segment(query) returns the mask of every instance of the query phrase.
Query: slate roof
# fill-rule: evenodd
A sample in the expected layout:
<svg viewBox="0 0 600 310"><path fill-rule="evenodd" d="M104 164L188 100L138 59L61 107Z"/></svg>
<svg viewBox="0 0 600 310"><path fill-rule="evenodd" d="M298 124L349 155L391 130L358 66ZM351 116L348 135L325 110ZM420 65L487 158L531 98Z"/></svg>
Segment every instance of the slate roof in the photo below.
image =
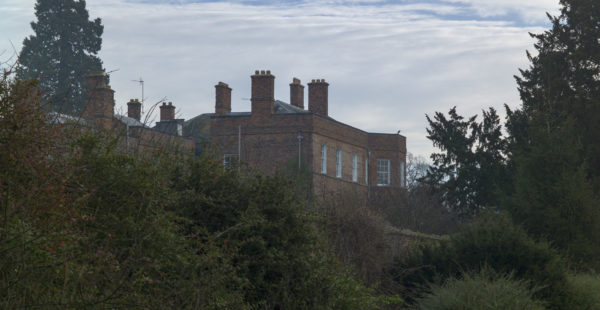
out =
<svg viewBox="0 0 600 310"><path fill-rule="evenodd" d="M118 120L122 122L122 123L131 127L143 127L150 128L138 120L137 120L124 115L117 115L113 116Z"/></svg>
<svg viewBox="0 0 600 310"><path fill-rule="evenodd" d="M215 116L215 113L205 113L192 118L188 120L184 123L184 135L199 138L209 138L210 122L211 117ZM279 100L274 100L274 114L306 114L311 112L294 106ZM234 117L239 116L250 116L252 112L230 112L225 115L225 117L230 116Z"/></svg>

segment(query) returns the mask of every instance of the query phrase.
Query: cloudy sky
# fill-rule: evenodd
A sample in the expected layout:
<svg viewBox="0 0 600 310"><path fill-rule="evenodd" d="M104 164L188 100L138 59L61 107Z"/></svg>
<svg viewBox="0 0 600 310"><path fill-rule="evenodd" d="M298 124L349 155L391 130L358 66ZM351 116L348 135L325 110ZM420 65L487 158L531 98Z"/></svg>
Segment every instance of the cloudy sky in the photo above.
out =
<svg viewBox="0 0 600 310"><path fill-rule="evenodd" d="M134 80L141 78L145 81L146 103L153 103L165 98L175 104L181 118L188 118L214 110L214 85L222 80L233 88L232 105L233 111L250 111L250 75L257 69L270 70L276 77L275 98L289 103L289 84L295 76L305 83L312 79L323 78L329 82L329 112L331 117L367 131L395 133L399 130L407 137L409 153L427 156L435 150L427 139L425 114L448 110L455 105L462 115L480 114L482 108L493 106L501 110L504 103L517 108L519 100L513 75L528 65L524 50L531 50L533 42L527 32L539 33L549 27L545 13L558 14L558 0L315 0L294 1L255 0L223 1L179 0L86 0L92 18L100 17L105 28L100 56L107 71L119 70L111 73L111 86L116 92L117 110L125 111L128 99L141 97L141 87ZM0 0L0 61L10 61L25 37L33 33L28 23L34 20L34 0Z"/></svg>

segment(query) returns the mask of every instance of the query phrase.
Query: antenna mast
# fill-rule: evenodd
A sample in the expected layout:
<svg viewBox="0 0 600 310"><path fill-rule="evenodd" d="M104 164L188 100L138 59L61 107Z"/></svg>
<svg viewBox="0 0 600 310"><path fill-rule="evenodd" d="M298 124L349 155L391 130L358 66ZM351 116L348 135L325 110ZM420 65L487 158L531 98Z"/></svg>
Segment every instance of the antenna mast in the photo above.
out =
<svg viewBox="0 0 600 310"><path fill-rule="evenodd" d="M141 101L143 106L144 100L144 81L142 77L140 77L139 80L131 80L134 82L138 82L141 86L142 94Z"/></svg>

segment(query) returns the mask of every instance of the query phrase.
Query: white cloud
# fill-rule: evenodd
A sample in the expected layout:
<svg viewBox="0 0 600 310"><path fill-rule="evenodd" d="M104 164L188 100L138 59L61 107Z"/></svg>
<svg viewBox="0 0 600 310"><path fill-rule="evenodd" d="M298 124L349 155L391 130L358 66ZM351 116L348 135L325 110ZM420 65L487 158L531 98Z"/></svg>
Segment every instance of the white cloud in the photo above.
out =
<svg viewBox="0 0 600 310"><path fill-rule="evenodd" d="M233 89L233 110L249 110L250 76L256 69L270 69L276 76L276 98L288 102L291 77L299 77L305 83L314 78L325 78L330 84L330 116L364 130L379 132L395 132L400 129L407 136L409 152L426 155L434 150L425 133L426 121L424 115L458 106L460 114L474 114L488 106L496 106L500 111L503 103L518 105L518 96L512 75L527 64L525 50L532 46L527 31L540 32L541 28L516 26L510 21L466 21L446 20L421 12L429 11L439 15L460 14L466 7L458 7L448 0L447 5L420 3L389 5L352 5L309 1L299 5L270 5L254 6L237 3L209 3L147 4L133 3L122 0L87 0L91 17L101 17L105 26L101 56L108 71L118 69L110 78L119 107L123 110L128 99L140 96L140 87L132 80L143 77L146 82L146 95L150 103L165 97L174 102L184 119L214 110L214 85L219 81L228 82ZM532 6L508 1L462 0L467 5L481 7L481 14L492 14L494 8L509 10L512 5L528 14L543 16L556 5L540 0L532 1ZM33 17L33 0L7 0L21 12L11 21L11 38L17 36L19 43L30 30L29 23Z"/></svg>
<svg viewBox="0 0 600 310"><path fill-rule="evenodd" d="M547 12L553 15L557 15L559 6L557 0L529 0L525 1L521 0L440 0L442 1L450 3L466 4L480 16L485 17L503 16L509 14L515 14L519 15L518 18L527 23L544 23L548 21L546 15L543 13Z"/></svg>

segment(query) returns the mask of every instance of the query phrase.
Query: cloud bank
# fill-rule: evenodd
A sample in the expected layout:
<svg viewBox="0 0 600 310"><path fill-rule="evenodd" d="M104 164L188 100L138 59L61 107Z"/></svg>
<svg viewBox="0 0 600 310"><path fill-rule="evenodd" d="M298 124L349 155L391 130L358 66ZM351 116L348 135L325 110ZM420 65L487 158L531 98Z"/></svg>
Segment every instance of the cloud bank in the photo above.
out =
<svg viewBox="0 0 600 310"><path fill-rule="evenodd" d="M513 75L528 64L524 53L533 43L527 32L542 32L546 26L545 11L556 13L557 4L553 1L535 0L525 4L512 0L370 1L243 1L221 2L199 1L155 1L87 0L91 17L101 17L105 26L101 56L107 71L117 70L111 74L111 85L116 91L117 109L124 110L129 99L141 97L140 85L132 81L141 77L145 80L147 102L155 102L165 97L176 105L181 116L187 118L214 110L214 85L221 80L233 87L232 105L233 111L249 111L250 75L257 69L270 69L276 76L276 99L289 101L289 84L294 76L306 83L311 79L324 78L330 83L329 102L330 117L368 131L381 132L395 132L399 130L407 137L409 152L426 156L434 150L426 136L425 114L447 110L456 105L461 114L476 114L488 106L500 108L505 102L514 107L520 104ZM9 5L0 7L0 14L11 17L0 23L10 38L0 37L0 51L6 48L5 40L12 39L18 49L24 36L31 33L29 23L33 18L33 0L7 0Z"/></svg>

